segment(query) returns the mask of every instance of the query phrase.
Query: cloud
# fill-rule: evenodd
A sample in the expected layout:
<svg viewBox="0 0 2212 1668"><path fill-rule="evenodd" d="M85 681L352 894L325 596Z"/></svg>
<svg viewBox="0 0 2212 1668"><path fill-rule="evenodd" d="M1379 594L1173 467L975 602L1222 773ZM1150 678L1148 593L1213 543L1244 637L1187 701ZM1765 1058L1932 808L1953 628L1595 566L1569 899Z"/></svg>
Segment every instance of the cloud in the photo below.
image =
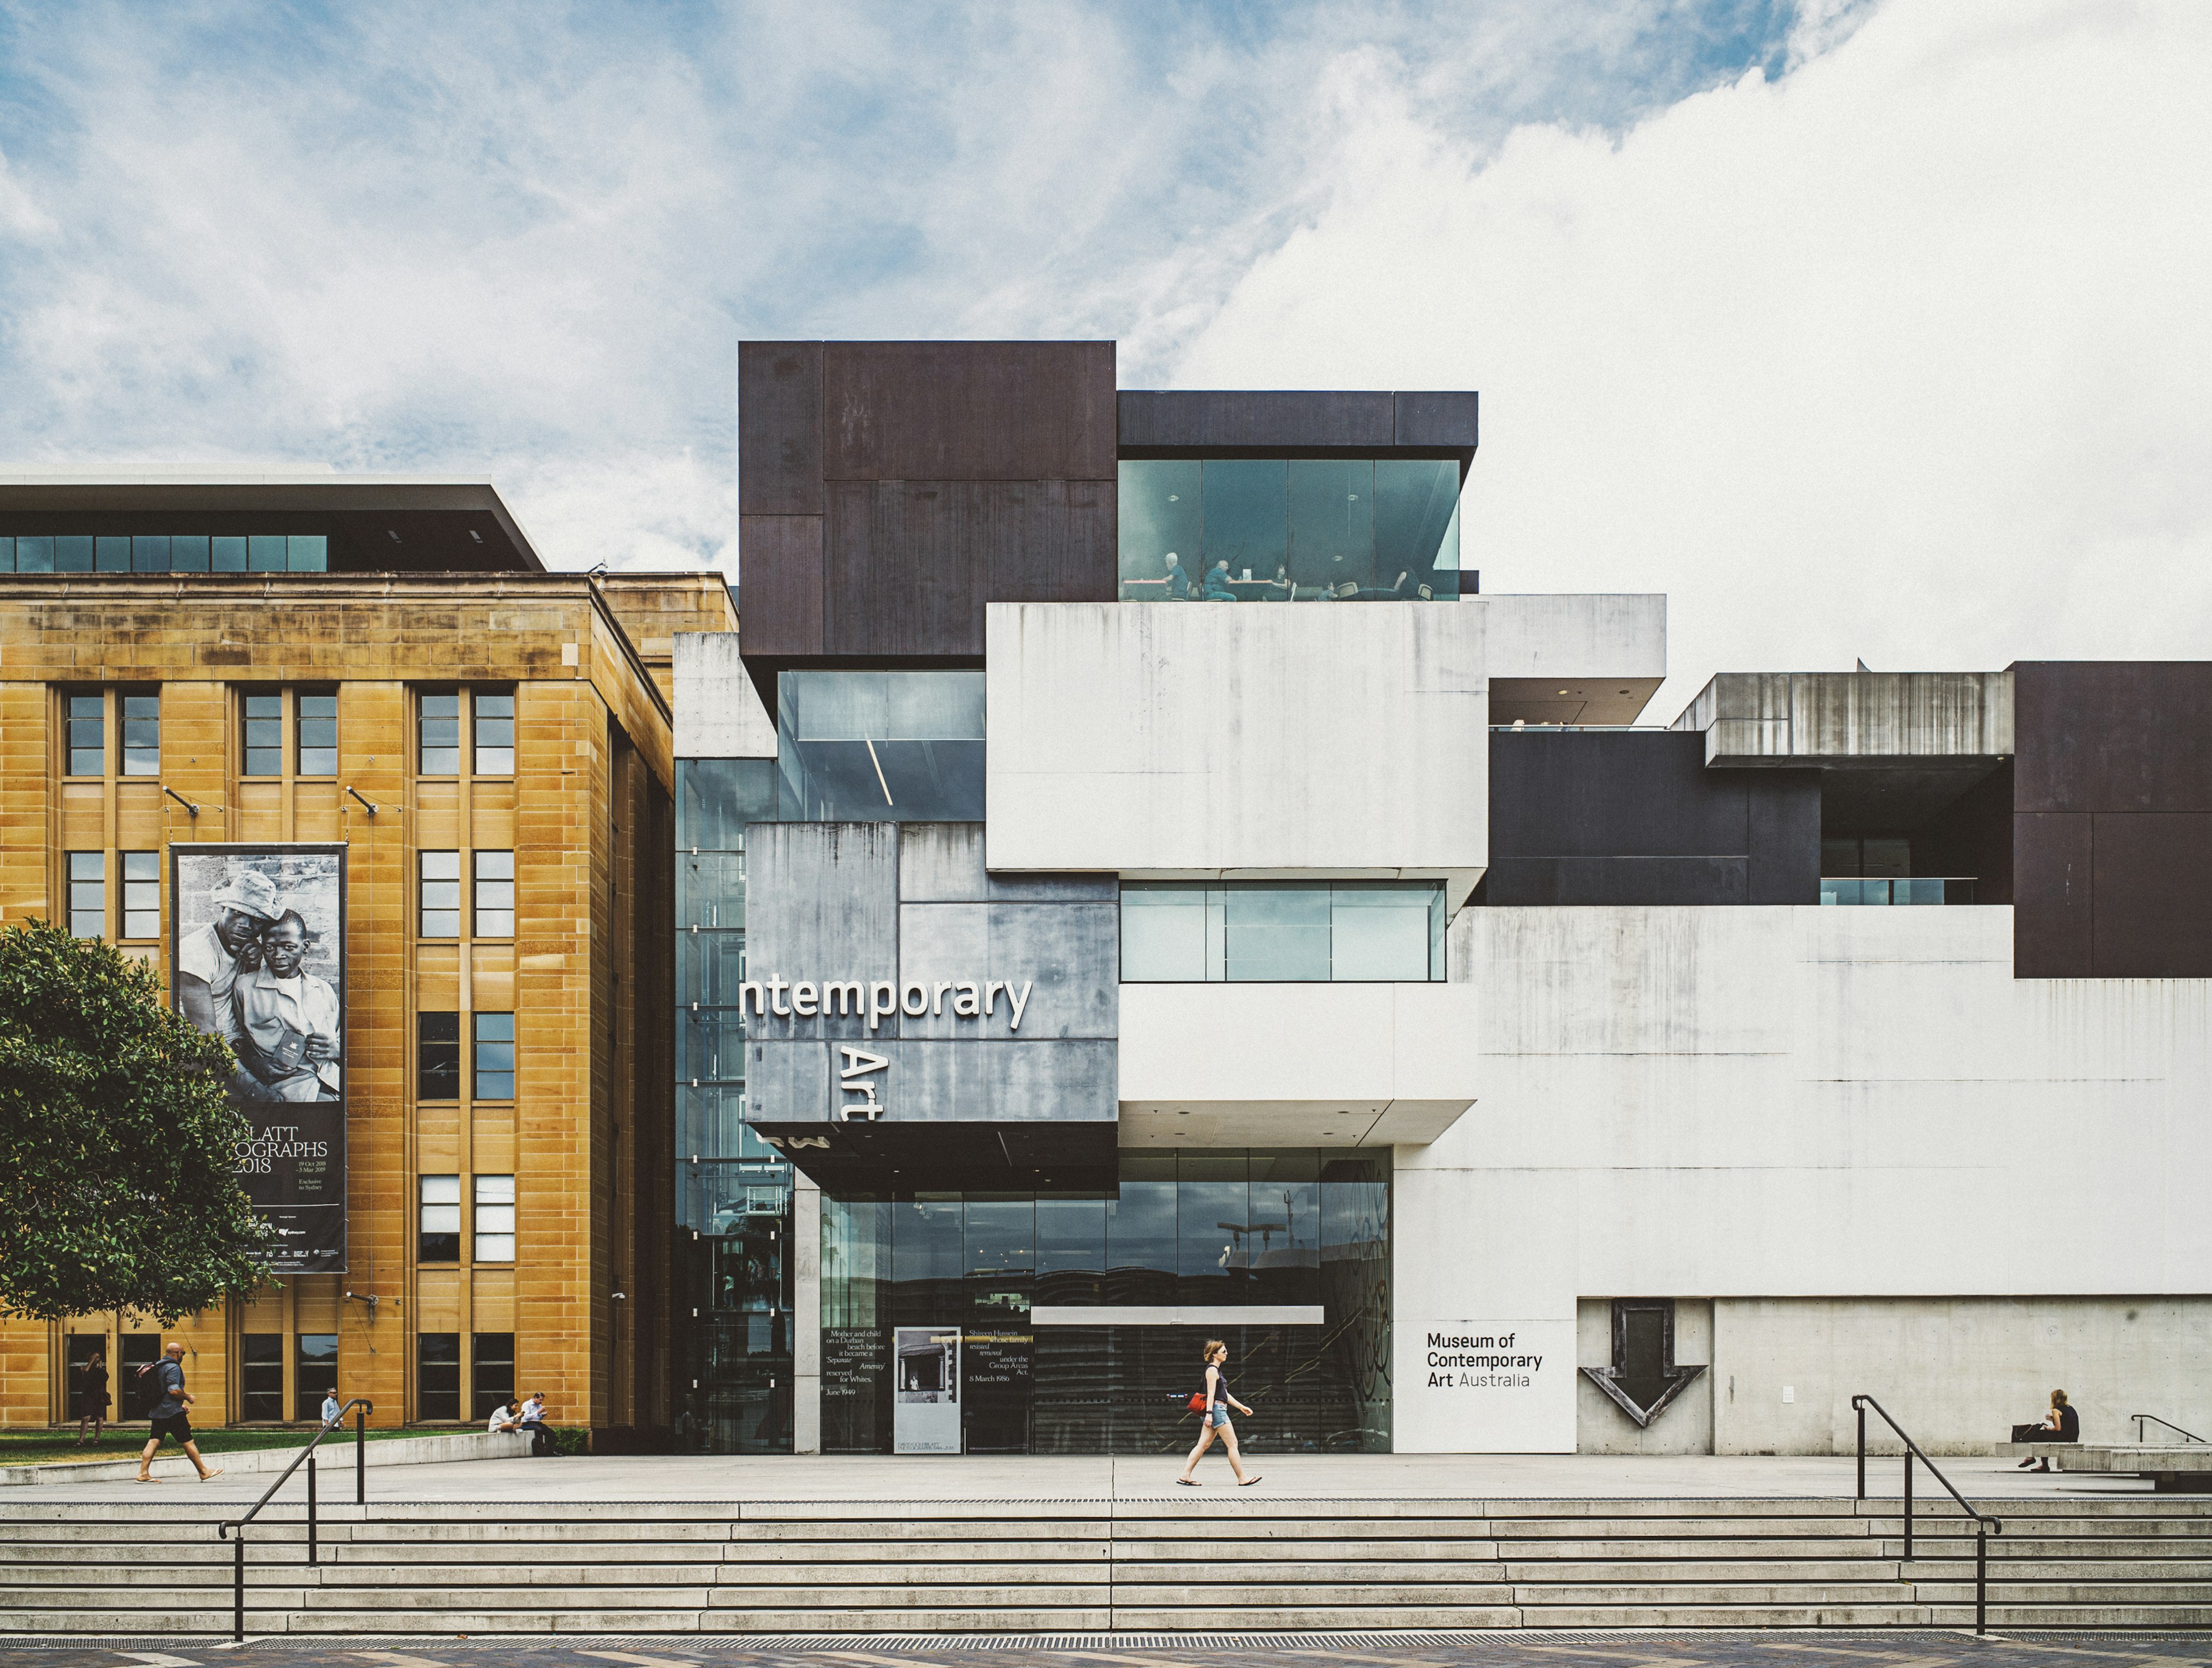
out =
<svg viewBox="0 0 2212 1668"><path fill-rule="evenodd" d="M1338 57L1351 42L1372 86L1450 143L1482 154L1532 118L1613 126L1783 53L1788 21L1766 0L1492 0L1472 8L1381 3L1144 9L1101 4L635 8L260 7L225 0L160 7L0 0L0 459L13 469L317 467L492 476L556 564L732 561L735 343L742 337L1118 336L1127 380L1158 384L1249 270L1324 206L1328 163L1367 128L1370 112L1330 96Z"/></svg>
<svg viewBox="0 0 2212 1668"><path fill-rule="evenodd" d="M1670 592L1673 682L1652 715L1668 719L1714 669L2000 667L2017 658L2203 655L2212 621L2212 326L2204 274L2212 269L2212 11L2199 6L1948 0L1888 5L1778 81L1757 72L1656 112L1619 136L1551 124L1523 126L1490 157L1449 141L1352 55L1341 63L1339 99L1370 112L1328 165L1324 206L1244 276L1176 367L1182 385L1450 385L1483 390L1485 441L1468 489L1466 555L1488 590L1662 590Z"/></svg>

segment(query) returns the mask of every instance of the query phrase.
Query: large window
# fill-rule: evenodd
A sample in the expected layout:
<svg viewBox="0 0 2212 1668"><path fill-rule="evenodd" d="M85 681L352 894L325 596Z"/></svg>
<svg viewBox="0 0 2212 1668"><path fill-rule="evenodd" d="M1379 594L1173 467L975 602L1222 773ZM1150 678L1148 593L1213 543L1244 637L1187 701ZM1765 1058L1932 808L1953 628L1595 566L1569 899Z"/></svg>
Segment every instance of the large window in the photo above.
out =
<svg viewBox="0 0 2212 1668"><path fill-rule="evenodd" d="M515 1234L514 1177L511 1174L480 1174L473 1177L474 1260L479 1263L512 1263L514 1259Z"/></svg>
<svg viewBox="0 0 2212 1668"><path fill-rule="evenodd" d="M210 535L205 532L164 535L13 535L0 531L0 573L36 573L82 572L182 573L328 571L327 535Z"/></svg>
<svg viewBox="0 0 2212 1668"><path fill-rule="evenodd" d="M512 776L514 764L514 695L511 693L477 693L472 696L473 715L472 773L478 776Z"/></svg>
<svg viewBox="0 0 2212 1668"><path fill-rule="evenodd" d="M426 776L454 776L459 773L460 695L456 692L423 693L419 698L418 725L418 773Z"/></svg>
<svg viewBox="0 0 2212 1668"><path fill-rule="evenodd" d="M106 853L100 852L74 852L67 853L68 917L71 935L82 938L98 938L106 932Z"/></svg>
<svg viewBox="0 0 2212 1668"><path fill-rule="evenodd" d="M464 729L469 732L470 773L478 777L506 777L514 774L514 695L509 691L438 690L423 692L418 696L417 771L423 776L457 776L462 773Z"/></svg>
<svg viewBox="0 0 2212 1668"><path fill-rule="evenodd" d="M459 936L460 898L460 852L452 850L426 850L418 853L420 883L420 937L426 938L454 938Z"/></svg>
<svg viewBox="0 0 2212 1668"><path fill-rule="evenodd" d="M297 697L297 739L295 773L301 776L335 776L337 773L337 697L335 693L301 693Z"/></svg>
<svg viewBox="0 0 2212 1668"><path fill-rule="evenodd" d="M458 1333L418 1333L417 1337L417 1389L416 1417L423 1422L457 1422L460 1416L460 1338Z"/></svg>
<svg viewBox="0 0 2212 1668"><path fill-rule="evenodd" d="M283 774L283 692L247 693L242 698L244 775L251 777L277 777Z"/></svg>
<svg viewBox="0 0 2212 1668"><path fill-rule="evenodd" d="M472 1335L471 1356L471 1419L488 1421L492 1412L514 1397L515 1386L514 1337L513 1333L477 1332Z"/></svg>
<svg viewBox="0 0 2212 1668"><path fill-rule="evenodd" d="M1445 909L1442 884L1347 882L1314 886L1268 883L1128 883L1121 892L1121 979L1126 982L1420 982L1443 980Z"/></svg>
<svg viewBox="0 0 2212 1668"><path fill-rule="evenodd" d="M281 1333L247 1334L241 1336L241 1418L247 1422L283 1422L284 1418L284 1338Z"/></svg>
<svg viewBox="0 0 2212 1668"><path fill-rule="evenodd" d="M1376 600L1455 600L1459 593L1458 465L1456 460L1295 460L1274 459L1127 461L1121 464L1118 497L1120 594L1123 600L1250 602Z"/></svg>
<svg viewBox="0 0 2212 1668"><path fill-rule="evenodd" d="M122 693L119 696L122 738L122 773L127 776L158 777L160 771L160 700L157 693Z"/></svg>
<svg viewBox="0 0 2212 1668"><path fill-rule="evenodd" d="M459 1175L456 1174L426 1174L419 1177L418 1263L449 1263L459 1261L462 1233Z"/></svg>
<svg viewBox="0 0 2212 1668"><path fill-rule="evenodd" d="M514 856L512 850L477 850L472 855L474 881L472 936L478 938L510 938L514 936L515 919Z"/></svg>
<svg viewBox="0 0 2212 1668"><path fill-rule="evenodd" d="M319 1422L323 1398L338 1389L337 1367L338 1339L336 1334L303 1333L297 1335L295 1374L295 1418L299 1420Z"/></svg>
<svg viewBox="0 0 2212 1668"><path fill-rule="evenodd" d="M161 898L160 875L161 857L156 852L127 852L121 853L123 888L123 938L126 940L157 939L160 936Z"/></svg>
<svg viewBox="0 0 2212 1668"><path fill-rule="evenodd" d="M458 1011L427 1011L417 1014L417 1101L458 1100L460 1090L460 1027Z"/></svg>
<svg viewBox="0 0 2212 1668"><path fill-rule="evenodd" d="M785 821L981 821L984 814L984 674L979 670L872 672L785 671L778 678L779 815Z"/></svg>
<svg viewBox="0 0 2212 1668"><path fill-rule="evenodd" d="M102 776L106 771L106 698L103 693L73 694L65 697L67 774L73 776Z"/></svg>
<svg viewBox="0 0 2212 1668"><path fill-rule="evenodd" d="M513 1012L479 1012L473 1014L473 1066L471 1095L476 1100L507 1101L514 1099L515 1086L515 1028Z"/></svg>

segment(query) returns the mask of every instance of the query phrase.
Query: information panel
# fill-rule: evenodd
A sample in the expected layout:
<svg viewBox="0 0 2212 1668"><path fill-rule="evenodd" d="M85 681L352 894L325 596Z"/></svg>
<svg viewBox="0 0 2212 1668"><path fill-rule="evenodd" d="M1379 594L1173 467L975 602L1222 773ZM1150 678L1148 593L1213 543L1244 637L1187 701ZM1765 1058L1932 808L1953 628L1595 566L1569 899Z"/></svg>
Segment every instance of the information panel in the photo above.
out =
<svg viewBox="0 0 2212 1668"><path fill-rule="evenodd" d="M238 1168L250 1201L278 1234L270 1267L279 1272L335 1272L346 1271L344 1068L345 846L340 844L172 844L172 1001L199 1030L222 1036L237 1058L229 1091L253 1128L238 1153Z"/></svg>

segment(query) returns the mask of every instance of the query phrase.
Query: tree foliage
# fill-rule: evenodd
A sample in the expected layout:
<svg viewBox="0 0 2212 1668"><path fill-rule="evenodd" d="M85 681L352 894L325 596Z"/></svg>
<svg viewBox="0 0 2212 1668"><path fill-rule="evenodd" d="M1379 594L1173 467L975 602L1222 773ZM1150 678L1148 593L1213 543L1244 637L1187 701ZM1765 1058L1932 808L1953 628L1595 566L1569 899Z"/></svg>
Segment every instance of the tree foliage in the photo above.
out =
<svg viewBox="0 0 2212 1668"><path fill-rule="evenodd" d="M135 1311L166 1325L227 1297L245 1297L264 1283L270 1232L252 1211L235 1171L234 1150L252 1132L226 1091L233 1067L230 1050L166 1005L154 970L100 940L76 939L57 926L38 920L0 929L0 1310L41 1320L112 1309Z"/></svg>

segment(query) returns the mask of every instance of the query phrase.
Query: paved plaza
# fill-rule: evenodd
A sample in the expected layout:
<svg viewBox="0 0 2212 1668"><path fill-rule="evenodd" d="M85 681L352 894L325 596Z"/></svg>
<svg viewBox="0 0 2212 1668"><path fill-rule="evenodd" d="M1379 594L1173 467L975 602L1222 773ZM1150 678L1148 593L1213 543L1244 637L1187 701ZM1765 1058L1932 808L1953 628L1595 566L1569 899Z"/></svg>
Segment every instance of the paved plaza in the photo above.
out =
<svg viewBox="0 0 2212 1668"><path fill-rule="evenodd" d="M373 1468L367 1480L370 1501L447 1501L1136 1500L1187 1495L1172 1483L1180 1457L653 1456L473 1461ZM1661 1499L1845 1498L1856 1492L1856 1464L1852 1457L1511 1455L1332 1455L1255 1457L1249 1467L1264 1479L1245 1496L1310 1499ZM2019 1471L2011 1459L1969 1457L1939 1460L1947 1476L1972 1500L2147 1494L2148 1485L2124 1477ZM258 1499L271 1477L243 1472L202 1484L186 1477L159 1483L41 1482L0 1490L0 1501L172 1499L181 1507ZM325 1502L351 1500L350 1451L329 1455L322 1474ZM1902 1459L1892 1456L1868 1460L1869 1494L1891 1497L1901 1492ZM1210 1454L1199 1471L1205 1490L1233 1491L1226 1465ZM1941 1496L1940 1484L1919 1469L1915 1493L1931 1500ZM301 1491L296 1476L284 1498Z"/></svg>

